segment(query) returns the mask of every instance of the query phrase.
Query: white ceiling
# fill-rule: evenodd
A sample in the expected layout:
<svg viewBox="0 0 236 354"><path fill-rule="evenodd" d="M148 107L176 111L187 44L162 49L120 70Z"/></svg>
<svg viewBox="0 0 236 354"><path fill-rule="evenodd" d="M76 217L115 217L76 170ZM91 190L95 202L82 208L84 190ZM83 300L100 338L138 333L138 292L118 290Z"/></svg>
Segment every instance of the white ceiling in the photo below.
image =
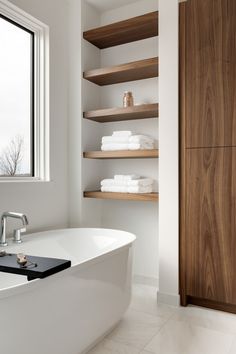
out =
<svg viewBox="0 0 236 354"><path fill-rule="evenodd" d="M139 0L87 0L88 4L89 3L102 12L108 10L118 8L122 6L137 2Z"/></svg>

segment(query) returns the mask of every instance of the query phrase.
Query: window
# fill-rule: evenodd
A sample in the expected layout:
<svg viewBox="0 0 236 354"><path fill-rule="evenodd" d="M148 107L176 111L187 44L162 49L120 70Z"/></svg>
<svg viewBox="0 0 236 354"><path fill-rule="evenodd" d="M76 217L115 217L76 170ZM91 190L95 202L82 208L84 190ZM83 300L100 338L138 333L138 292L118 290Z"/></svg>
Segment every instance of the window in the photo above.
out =
<svg viewBox="0 0 236 354"><path fill-rule="evenodd" d="M6 0L0 0L0 120L0 182L6 180L49 180L49 114L48 95L49 89L48 80L48 53L49 43L48 27L16 7Z"/></svg>
<svg viewBox="0 0 236 354"><path fill-rule="evenodd" d="M20 26L0 15L0 46L1 50L0 61L0 148L0 176L9 176L11 177L18 176L34 177L34 85L33 81L34 75L34 33Z"/></svg>

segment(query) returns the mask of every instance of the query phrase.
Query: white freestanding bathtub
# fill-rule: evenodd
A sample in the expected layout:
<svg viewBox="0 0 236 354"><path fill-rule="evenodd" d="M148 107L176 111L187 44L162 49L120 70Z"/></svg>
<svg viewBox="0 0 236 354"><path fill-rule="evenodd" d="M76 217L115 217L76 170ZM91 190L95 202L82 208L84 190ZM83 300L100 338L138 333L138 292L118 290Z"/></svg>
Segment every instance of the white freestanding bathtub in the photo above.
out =
<svg viewBox="0 0 236 354"><path fill-rule="evenodd" d="M72 260L72 267L49 277L28 282L26 277L4 273L0 272L0 354L77 354L84 353L116 325L126 310L130 302L131 285L132 245L135 239L134 235L122 231L103 229L80 229L60 230L31 234L23 237L23 243L19 245L10 244L4 249L8 252L16 253L21 252L32 255L68 259Z"/></svg>

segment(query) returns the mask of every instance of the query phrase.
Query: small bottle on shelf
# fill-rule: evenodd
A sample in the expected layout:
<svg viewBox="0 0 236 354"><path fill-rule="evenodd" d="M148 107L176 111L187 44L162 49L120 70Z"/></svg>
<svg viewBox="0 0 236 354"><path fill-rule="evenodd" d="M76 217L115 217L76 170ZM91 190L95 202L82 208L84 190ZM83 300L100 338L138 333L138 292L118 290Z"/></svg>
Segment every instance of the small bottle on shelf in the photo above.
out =
<svg viewBox="0 0 236 354"><path fill-rule="evenodd" d="M128 91L125 91L123 99L123 107L129 107L134 106L134 101L133 97L132 92Z"/></svg>

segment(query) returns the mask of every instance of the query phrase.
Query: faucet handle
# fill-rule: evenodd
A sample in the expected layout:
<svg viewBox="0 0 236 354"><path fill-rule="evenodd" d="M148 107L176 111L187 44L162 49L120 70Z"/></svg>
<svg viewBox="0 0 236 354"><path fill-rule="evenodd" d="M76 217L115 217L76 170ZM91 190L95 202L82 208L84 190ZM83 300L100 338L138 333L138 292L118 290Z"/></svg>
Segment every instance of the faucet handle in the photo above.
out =
<svg viewBox="0 0 236 354"><path fill-rule="evenodd" d="M25 227L23 228L15 229L13 235L13 240L14 242L19 244L22 243L21 237L21 233L26 232L26 228Z"/></svg>

